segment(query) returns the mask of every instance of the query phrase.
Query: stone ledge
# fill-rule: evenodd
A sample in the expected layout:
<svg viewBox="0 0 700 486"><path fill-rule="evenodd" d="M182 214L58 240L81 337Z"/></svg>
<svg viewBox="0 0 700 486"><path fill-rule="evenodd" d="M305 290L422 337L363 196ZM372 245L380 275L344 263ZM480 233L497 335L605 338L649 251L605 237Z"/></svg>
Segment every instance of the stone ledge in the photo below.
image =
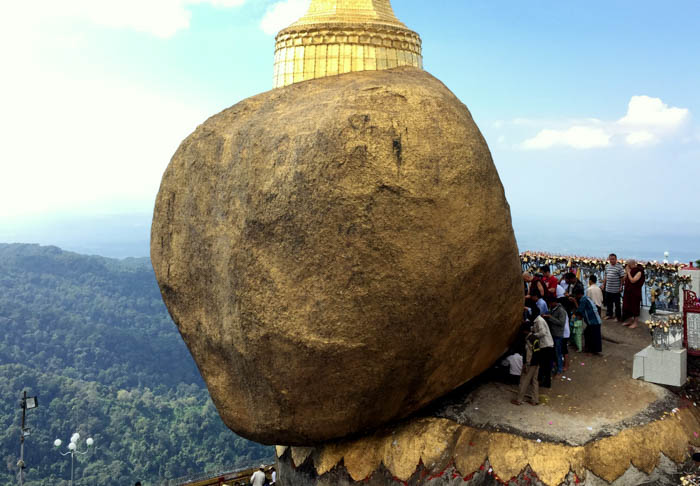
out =
<svg viewBox="0 0 700 486"><path fill-rule="evenodd" d="M526 438L508 432L494 432L460 425L448 419L425 418L417 419L363 438L333 443L315 448L277 447L279 467L286 472L285 484L294 485L367 483L376 474L405 484L422 485L444 475L468 481L483 473L505 480L527 475L528 467L540 483L551 486L584 480L593 485L596 477L610 484L627 474L636 475L632 468L647 476L654 474L660 466L667 470L670 463L682 463L685 459L689 444L700 445L697 435L700 425L695 409L685 408L642 426L625 429L613 436L591 441L580 447ZM337 475L339 466L347 473L348 483L328 482ZM296 470L307 478L302 482L294 482Z"/></svg>

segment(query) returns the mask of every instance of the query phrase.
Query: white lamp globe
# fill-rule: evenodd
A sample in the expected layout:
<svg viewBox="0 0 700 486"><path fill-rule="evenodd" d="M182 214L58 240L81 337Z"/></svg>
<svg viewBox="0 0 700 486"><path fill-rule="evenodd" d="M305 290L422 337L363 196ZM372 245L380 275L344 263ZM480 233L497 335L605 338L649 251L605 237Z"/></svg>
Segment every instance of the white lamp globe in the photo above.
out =
<svg viewBox="0 0 700 486"><path fill-rule="evenodd" d="M63 442L59 439L56 439L54 442L54 446L56 447L60 447L62 443Z"/></svg>
<svg viewBox="0 0 700 486"><path fill-rule="evenodd" d="M72 442L68 445L68 449L72 451L74 451L76 448L76 444L73 442Z"/></svg>
<svg viewBox="0 0 700 486"><path fill-rule="evenodd" d="M86 441L87 446L92 446L94 442L93 438L88 438Z"/></svg>
<svg viewBox="0 0 700 486"><path fill-rule="evenodd" d="M76 432L71 437L71 441L72 443L76 443L79 439L80 438L80 434Z"/></svg>

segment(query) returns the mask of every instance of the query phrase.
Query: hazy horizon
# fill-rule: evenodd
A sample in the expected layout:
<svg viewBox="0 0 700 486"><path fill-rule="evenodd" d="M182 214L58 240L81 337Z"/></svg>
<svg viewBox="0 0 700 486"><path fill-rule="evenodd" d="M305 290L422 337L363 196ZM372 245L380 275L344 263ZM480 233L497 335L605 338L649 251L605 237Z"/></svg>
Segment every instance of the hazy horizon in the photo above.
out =
<svg viewBox="0 0 700 486"><path fill-rule="evenodd" d="M468 108L487 141L511 207L516 234L520 248L605 255L609 249L647 259L660 259L666 250L679 261L697 257L700 196L692 185L700 181L700 95L699 32L700 3L688 0L662 5L646 0L630 4L595 0L583 3L553 1L503 4L486 0L426 2L419 0L396 0L391 4L399 20L421 35L425 69L444 83ZM150 215L163 172L180 142L209 116L272 87L274 34L303 14L310 0L193 0L129 2L68 0L60 2L9 2L0 39L8 47L3 63L13 75L0 77L3 189L0 193L0 241L41 242L89 253L147 253Z"/></svg>
<svg viewBox="0 0 700 486"><path fill-rule="evenodd" d="M700 239L700 229L688 226L680 229L674 224L665 228L659 224L639 222L625 227L602 223L597 225L573 221L537 220L513 215L513 227L520 251L533 250L568 255L580 255L603 257L612 251L624 258L633 257L642 260L663 260L665 250L670 253L670 259L686 263L700 259L700 249L697 244ZM151 212L140 213L85 215L60 214L45 218L36 218L25 221L16 219L13 225L0 225L0 243L25 243L57 246L65 250L114 258L149 257Z"/></svg>

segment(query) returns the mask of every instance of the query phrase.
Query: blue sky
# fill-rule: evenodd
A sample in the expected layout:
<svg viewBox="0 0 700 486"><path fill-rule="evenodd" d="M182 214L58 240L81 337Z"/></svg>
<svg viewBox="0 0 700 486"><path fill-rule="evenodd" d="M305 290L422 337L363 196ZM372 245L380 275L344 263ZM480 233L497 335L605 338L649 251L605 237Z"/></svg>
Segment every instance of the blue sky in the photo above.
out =
<svg viewBox="0 0 700 486"><path fill-rule="evenodd" d="M489 143L512 209L517 235L533 234L538 245L583 252L572 240L574 234L600 234L600 240L665 233L683 238L688 252L700 234L699 191L694 187L700 183L700 28L700 2L683 0L663 4L651 1L525 2L484 0L392 1L397 17L423 37L425 69L443 81L469 108ZM150 213L163 170L180 141L207 117L247 97L271 89L274 32L304 12L304 0L27 0L3 4L0 38L5 74L0 81L0 131L3 149L0 200L0 226L75 215Z"/></svg>

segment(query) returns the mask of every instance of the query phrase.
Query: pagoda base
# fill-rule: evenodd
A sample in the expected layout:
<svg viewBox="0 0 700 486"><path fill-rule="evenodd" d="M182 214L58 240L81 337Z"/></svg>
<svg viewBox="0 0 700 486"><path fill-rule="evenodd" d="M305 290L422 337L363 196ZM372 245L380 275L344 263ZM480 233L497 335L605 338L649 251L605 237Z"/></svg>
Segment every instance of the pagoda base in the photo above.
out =
<svg viewBox="0 0 700 486"><path fill-rule="evenodd" d="M322 444L312 448L277 447L281 486L348 486L358 484L374 486L513 485L602 485L677 484L678 465L685 462L700 443L700 411L688 393L675 394L663 387L632 378L634 354L649 343L648 330L641 328L631 329L606 320L603 326L604 356L592 356L569 348L569 369L552 379L551 388L540 387L539 406L511 404L518 391L517 385L500 382L502 376L487 373L438 401L419 415L375 432L371 435Z"/></svg>
<svg viewBox="0 0 700 486"><path fill-rule="evenodd" d="M613 435L592 440L583 445L574 446L551 440L526 437L513 432L500 432L460 425L448 419L430 418L417 419L363 438L329 444L315 448L277 447L279 477L281 486L422 485L436 486L509 484L514 485L625 485L666 482L679 471L677 465L687 459L690 444L700 445L697 436L700 424L694 410L687 408L667 414L642 426L626 428Z"/></svg>

